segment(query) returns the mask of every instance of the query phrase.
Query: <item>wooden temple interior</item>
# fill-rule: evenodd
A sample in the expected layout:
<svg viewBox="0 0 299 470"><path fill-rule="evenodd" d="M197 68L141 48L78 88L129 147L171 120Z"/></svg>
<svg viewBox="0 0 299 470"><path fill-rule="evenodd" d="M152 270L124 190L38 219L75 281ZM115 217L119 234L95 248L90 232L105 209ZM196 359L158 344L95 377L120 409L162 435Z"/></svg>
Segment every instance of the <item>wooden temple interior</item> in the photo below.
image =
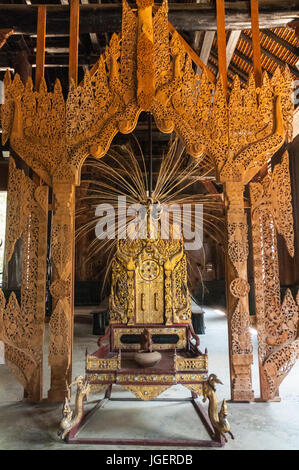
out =
<svg viewBox="0 0 299 470"><path fill-rule="evenodd" d="M231 433L225 400L218 413L215 395L216 376L208 373L208 352L200 350L199 339L191 310L191 299L203 309L208 305L224 309L228 320L231 402L278 401L280 385L299 358L299 112L299 60L298 56L299 2L271 0L213 0L165 1L137 0L136 4L111 0L2 0L0 7L0 101L1 105L0 192L7 195L1 223L7 222L0 249L0 339L4 360L24 389L24 401L37 402L43 401L43 357L45 325L49 325L49 364L51 368L51 384L45 400L64 403L61 437L80 443L76 436L83 414L83 404L90 392L103 391L109 400L113 383L119 383L141 400L154 399L175 383L183 384L191 393L197 413L209 430L212 445L223 445ZM144 240L117 239L108 251L96 238L95 206L127 193L135 201L137 186L141 188L136 200L145 204L148 217L154 204L199 202L203 207L202 245L198 250L184 249L184 240L153 240L149 230ZM72 377L73 333L77 307L104 306L107 310L105 334L99 337L97 352L86 355L85 377ZM162 357L155 368L138 369L133 360L143 335L148 335L146 345ZM251 327L257 331L260 386L260 397L253 391ZM217 409L205 417L196 397L201 396ZM71 387L77 385L75 412L70 409ZM173 199L160 188L168 186ZM147 188L137 184L146 180Z"/></svg>

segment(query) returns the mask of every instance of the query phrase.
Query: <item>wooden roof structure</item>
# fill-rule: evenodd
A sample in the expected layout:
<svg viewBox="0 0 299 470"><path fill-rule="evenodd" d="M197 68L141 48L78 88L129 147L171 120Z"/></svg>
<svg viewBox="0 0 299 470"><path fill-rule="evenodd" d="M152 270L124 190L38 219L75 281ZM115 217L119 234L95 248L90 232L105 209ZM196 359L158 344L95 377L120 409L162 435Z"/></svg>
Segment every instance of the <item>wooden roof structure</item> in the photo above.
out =
<svg viewBox="0 0 299 470"><path fill-rule="evenodd" d="M33 81L37 83L35 72L37 68L37 35L38 6L47 5L46 20L44 68L44 76L48 90L53 90L56 79L60 80L64 97L68 93L69 85L70 0L1 0L0 8L0 81L7 69L20 74L25 70L25 75L32 75ZM259 0L259 17L262 72L266 71L271 77L278 66L284 67L287 63L294 81L299 80L298 39L296 32L299 15L299 0ZM216 0L190 0L186 2L169 0L169 21L185 41L185 45L207 68L215 78L219 76L216 11ZM113 32L121 31L121 0L80 0L78 59L78 82L82 81L86 71L94 66L110 41ZM254 72L250 0L225 1L226 55L228 90L230 91L235 75L239 76L241 87L246 85L250 73ZM135 134L140 142L148 140L146 116L141 115ZM153 128L155 146L160 156L162 144L167 144L169 136ZM117 135L117 141L121 142L125 141L125 136ZM197 72L201 71L201 67L197 67ZM2 152L9 148L2 147Z"/></svg>
<svg viewBox="0 0 299 470"><path fill-rule="evenodd" d="M20 51L26 51L29 63L33 66L33 76L36 62L36 39L37 5L47 4L47 23L45 53L45 77L48 88L53 88L56 78L60 78L64 91L68 89L68 60L69 44L68 19L69 11L68 0L2 0L0 6L0 29L14 29L14 34L10 35L0 52L0 80L6 68L14 69L15 55ZM299 1L259 0L260 18L260 32L262 68L272 76L277 66L288 64L294 80L299 79L298 56L298 39L293 24L299 16ZM216 18L216 8L214 0L195 0L187 2L169 1L169 17L171 22L216 77L218 73ZM87 69L94 65L110 40L112 33L120 29L121 3L110 0L81 0L80 12L79 49L78 63L79 67L79 82ZM227 60L229 85L237 73L243 85L247 81L249 73L253 71L253 55L249 0L226 2Z"/></svg>

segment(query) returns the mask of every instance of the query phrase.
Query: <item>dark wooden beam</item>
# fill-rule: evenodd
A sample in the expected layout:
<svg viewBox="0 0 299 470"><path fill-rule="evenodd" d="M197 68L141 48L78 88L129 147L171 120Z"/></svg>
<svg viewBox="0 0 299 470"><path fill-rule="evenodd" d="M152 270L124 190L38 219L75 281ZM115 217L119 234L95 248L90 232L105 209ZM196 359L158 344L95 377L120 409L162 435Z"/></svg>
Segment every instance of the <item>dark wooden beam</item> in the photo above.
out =
<svg viewBox="0 0 299 470"><path fill-rule="evenodd" d="M234 64L232 63L231 62L228 69L236 75L238 75L241 82L246 85L248 82L248 78L249 78L247 74Z"/></svg>
<svg viewBox="0 0 299 470"><path fill-rule="evenodd" d="M5 44L9 36L10 36L14 33L13 29L9 28L7 29L0 29L0 48Z"/></svg>
<svg viewBox="0 0 299 470"><path fill-rule="evenodd" d="M45 67L69 67L69 55L64 53L62 54L45 54ZM83 66L85 65L90 66L94 65L99 59L99 55L97 54L85 55L87 54L78 54L78 65ZM17 53L8 53L0 52L0 68L8 68L13 67L14 57ZM36 58L34 54L29 54L28 59L29 63L34 67L36 66L35 61Z"/></svg>
<svg viewBox="0 0 299 470"><path fill-rule="evenodd" d="M258 0L251 0L251 11L252 33L252 39L253 55L254 73L256 85L257 87L261 87L262 83L262 76L261 53L260 37L259 18L259 11Z"/></svg>
<svg viewBox="0 0 299 470"><path fill-rule="evenodd" d="M169 20L177 30L192 32L203 30L216 30L216 9L214 4L183 4L169 3ZM80 33L95 33L121 31L121 4L89 4L80 6ZM285 25L299 18L299 0L292 0L287 2L279 0L259 0L260 28L271 28ZM17 4L11 5L0 4L1 28L14 28L16 33L29 34L36 34L37 12L38 5L21 5ZM250 1L226 2L226 26L227 30L251 29L250 12ZM47 5L47 34L69 34L69 5Z"/></svg>
<svg viewBox="0 0 299 470"><path fill-rule="evenodd" d="M253 70L253 63L252 59L247 56L243 53L237 49L235 49L234 54L241 59L251 66Z"/></svg>
<svg viewBox="0 0 299 470"><path fill-rule="evenodd" d="M78 55L79 33L79 0L71 0L70 13L70 29L69 52L69 82L70 84L73 80L76 87L78 82Z"/></svg>
<svg viewBox="0 0 299 470"><path fill-rule="evenodd" d="M253 63L251 59L243 53L237 49L236 48L234 54L246 62L251 66L251 67L253 71ZM273 74L267 70L267 73L269 76L271 78Z"/></svg>
<svg viewBox="0 0 299 470"><path fill-rule="evenodd" d="M36 61L35 84L35 90L39 90L41 82L44 77L45 52L46 16L46 5L41 5L38 10L37 34L36 49Z"/></svg>
<svg viewBox="0 0 299 470"><path fill-rule="evenodd" d="M219 76L221 77L223 88L226 95L228 90L227 91L228 86L227 79L226 46L226 42L225 19L225 4L224 0L216 0L217 14L217 37L218 59L218 66Z"/></svg>
<svg viewBox="0 0 299 470"><path fill-rule="evenodd" d="M265 29L260 32L265 35L279 44L286 49L292 53L297 56L299 55L299 48L294 46L284 39L276 35L275 33L268 29Z"/></svg>

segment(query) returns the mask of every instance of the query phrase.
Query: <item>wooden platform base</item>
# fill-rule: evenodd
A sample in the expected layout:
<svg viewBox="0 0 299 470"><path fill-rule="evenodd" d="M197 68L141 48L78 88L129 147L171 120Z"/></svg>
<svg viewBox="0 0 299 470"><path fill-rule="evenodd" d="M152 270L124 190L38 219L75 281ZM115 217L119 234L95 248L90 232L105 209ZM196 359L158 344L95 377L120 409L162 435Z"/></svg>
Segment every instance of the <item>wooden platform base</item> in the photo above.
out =
<svg viewBox="0 0 299 470"><path fill-rule="evenodd" d="M65 440L69 443L84 444L104 444L108 445L115 444L119 445L164 446L199 447L223 447L225 443L225 440L213 426L206 411L198 400L197 394L192 393L192 397L183 399L169 398L168 399L158 398L148 401L161 402L169 402L173 401L178 402L191 402L197 414L211 439L209 440L183 439L171 439L167 440L159 439L135 439L113 438L100 438L95 436L86 438L78 436L80 432L87 424L94 413L104 407L108 401L143 401L136 398L111 398L112 384L107 391L104 398L99 401L93 402L89 402L89 404L95 403L94 407L84 414L80 422L70 431Z"/></svg>

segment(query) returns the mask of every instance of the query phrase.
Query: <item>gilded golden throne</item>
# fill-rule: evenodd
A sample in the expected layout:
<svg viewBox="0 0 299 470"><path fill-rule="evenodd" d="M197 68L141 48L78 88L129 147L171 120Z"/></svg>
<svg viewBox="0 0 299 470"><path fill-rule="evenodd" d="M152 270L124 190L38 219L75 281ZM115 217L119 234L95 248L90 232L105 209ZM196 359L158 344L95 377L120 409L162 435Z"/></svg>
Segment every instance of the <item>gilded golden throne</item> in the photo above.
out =
<svg viewBox="0 0 299 470"><path fill-rule="evenodd" d="M111 293L109 301L110 323L104 336L100 337L98 341L99 348L94 354L86 354L86 362L85 379L79 376L74 383L77 384L76 406L74 418L70 408L70 394L72 383L68 388L68 395L64 408L64 417L61 423L61 436L72 442L88 442L82 438L77 436L83 419L86 423L83 411L83 400L92 392L105 391L105 398L97 404L98 409L110 397L113 384L117 384L134 394L137 400L153 400L173 385L181 384L191 391L191 401L212 440L204 441L187 439L179 444L200 446L204 445L222 446L226 440L225 433L230 433L230 427L227 420L227 406L224 400L219 413L215 387L216 383L221 383L214 374L208 375L208 358L207 349L203 354L199 349L199 338L194 332L191 321L191 302L187 284L187 264L183 239L147 239L130 239L118 240L116 253L113 260ZM150 367L140 367L135 360L135 354L140 348L143 331L148 331L154 351L159 351L161 357L158 363ZM203 396L204 401L209 398L209 411L208 415L197 400L197 396ZM175 441L151 441L144 440L142 444L176 444ZM89 442L102 443L108 441L96 437ZM110 443L122 441L109 439Z"/></svg>

